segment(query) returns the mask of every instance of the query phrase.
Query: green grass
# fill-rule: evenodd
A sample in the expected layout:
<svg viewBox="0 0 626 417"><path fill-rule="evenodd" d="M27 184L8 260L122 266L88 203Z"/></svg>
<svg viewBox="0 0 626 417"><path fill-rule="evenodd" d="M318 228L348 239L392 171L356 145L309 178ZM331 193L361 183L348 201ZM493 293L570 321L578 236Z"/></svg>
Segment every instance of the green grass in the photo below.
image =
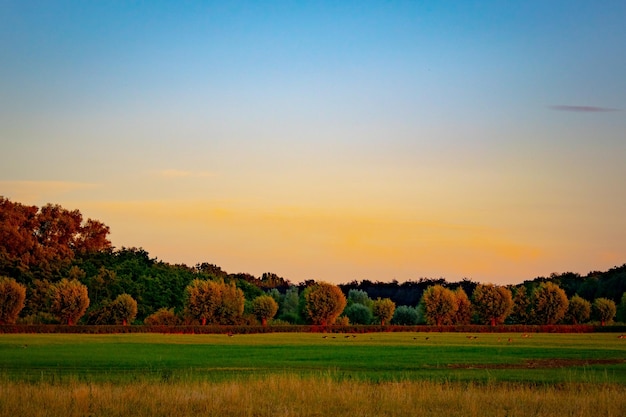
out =
<svg viewBox="0 0 626 417"><path fill-rule="evenodd" d="M59 382L70 380L108 382L159 381L221 381L263 378L271 375L328 376L337 381L352 380L372 382L393 381L475 382L479 383L514 382L537 384L574 383L615 383L626 385L626 339L619 339L613 334L534 334L526 339L519 334L481 334L475 339L461 333L373 333L347 337L343 334L278 333L247 335L173 335L151 334L91 335L50 334L40 335L0 335L0 374L5 380ZM599 360L614 360L622 363L584 364ZM522 364L528 360L539 361L535 368L529 368Z"/></svg>

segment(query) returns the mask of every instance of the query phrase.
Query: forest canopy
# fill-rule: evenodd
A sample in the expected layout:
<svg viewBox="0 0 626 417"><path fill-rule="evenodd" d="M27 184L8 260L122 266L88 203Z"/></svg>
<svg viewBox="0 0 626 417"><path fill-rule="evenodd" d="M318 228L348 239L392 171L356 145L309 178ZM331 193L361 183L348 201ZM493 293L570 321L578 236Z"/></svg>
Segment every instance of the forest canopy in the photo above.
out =
<svg viewBox="0 0 626 417"><path fill-rule="evenodd" d="M228 273L214 263L202 262L195 265L171 264L153 258L142 248L114 248L109 239L110 228L98 220L84 218L79 210L69 210L58 205L48 204L40 208L15 202L0 196L0 276L13 281L26 289L26 299L18 320L24 323L72 322L73 318L55 311L60 285L67 282L79 283L87 289L86 312L75 320L89 324L105 324L126 323L128 319L140 322L150 316L150 320L160 317L168 322L189 321L207 322L204 315L197 313L197 306L190 302L194 283L217 282L206 287L221 287L223 305L214 306L223 323L254 323L261 317L258 297L271 296L279 307L274 319L290 323L325 322L309 315L305 297L320 283L313 279L295 283L268 271L259 277L244 272ZM469 299L481 285L469 279L449 283L443 278L420 278L400 283L396 281L352 281L336 286L347 299L342 317L356 321L388 321L390 317L373 312L374 300L390 300L386 304L398 306L390 323L427 322L422 298L428 288L437 286L462 295L463 316L448 320L481 322L481 310L471 306ZM570 272L531 279L499 291L514 293L512 315L508 309L504 322L530 322L540 295L548 282L561 289L567 299L575 298L574 306L605 299L617 305L618 317L624 316L623 295L626 291L626 264L603 272L591 272L585 276ZM575 322L584 316L573 310L568 313L566 304L556 319ZM359 294L367 301L357 300ZM121 309L121 299L127 307Z"/></svg>

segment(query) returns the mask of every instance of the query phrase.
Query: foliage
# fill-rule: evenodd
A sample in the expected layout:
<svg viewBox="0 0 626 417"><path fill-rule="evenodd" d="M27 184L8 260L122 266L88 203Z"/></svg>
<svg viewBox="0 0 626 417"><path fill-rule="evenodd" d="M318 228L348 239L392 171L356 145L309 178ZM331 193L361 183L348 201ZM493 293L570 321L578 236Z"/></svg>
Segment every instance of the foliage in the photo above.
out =
<svg viewBox="0 0 626 417"><path fill-rule="evenodd" d="M566 314L566 318L569 323L576 324L584 323L588 321L590 317L591 311L591 303L588 301L577 295L574 295L569 301L568 310Z"/></svg>
<svg viewBox="0 0 626 417"><path fill-rule="evenodd" d="M355 304L360 304L369 308L372 309L373 305L373 300L371 300L366 291L357 289L350 289L348 292L348 298L347 296L348 306Z"/></svg>
<svg viewBox="0 0 626 417"><path fill-rule="evenodd" d="M186 304L187 311L190 317L194 319L200 320L203 325L208 323L223 324L235 324L241 319L243 312L245 299L242 290L238 288L233 284L226 284L222 281L215 281L196 279L186 288L187 295Z"/></svg>
<svg viewBox="0 0 626 417"><path fill-rule="evenodd" d="M416 325L418 322L418 314L417 309L409 306L398 306L395 310L391 323L395 325Z"/></svg>
<svg viewBox="0 0 626 417"><path fill-rule="evenodd" d="M355 324L368 325L372 322L373 316L371 309L364 305L359 303L355 303L348 306L344 309L343 314L349 319L350 323Z"/></svg>
<svg viewBox="0 0 626 417"><path fill-rule="evenodd" d="M172 307L169 309L165 307L161 308L144 319L144 322L146 325L155 326L159 325L172 326L179 324L179 320Z"/></svg>
<svg viewBox="0 0 626 417"><path fill-rule="evenodd" d="M509 318L510 323L515 324L528 324L530 321L530 315L531 305L530 300L527 294L527 289L525 285L520 285L514 288L513 308Z"/></svg>
<svg viewBox="0 0 626 417"><path fill-rule="evenodd" d="M297 286L291 286L286 290L283 301L282 305L279 310L281 319L291 323L299 322L299 291Z"/></svg>
<svg viewBox="0 0 626 417"><path fill-rule="evenodd" d="M504 322L511 312L513 307L513 303L511 291L504 287L491 284L479 284L476 287L472 296L474 308L481 323L489 324L493 326Z"/></svg>
<svg viewBox="0 0 626 417"><path fill-rule="evenodd" d="M388 298L382 299L379 298L374 302L372 311L374 316L379 320L382 326L384 326L386 322L390 321L392 319L396 306L394 302Z"/></svg>
<svg viewBox="0 0 626 417"><path fill-rule="evenodd" d="M71 280L63 279L50 287L50 308L52 313L62 322L72 325L76 324L79 319L83 316L89 305L89 300L87 287L76 280Z"/></svg>
<svg viewBox="0 0 626 417"><path fill-rule="evenodd" d="M134 320L137 314L137 303L130 295L126 294L121 294L111 303L110 308L113 317L116 324L126 325Z"/></svg>
<svg viewBox="0 0 626 417"><path fill-rule="evenodd" d="M567 312L569 303L565 291L552 282L541 283L535 290L533 296L533 315L538 324L553 324L557 323L564 318Z"/></svg>
<svg viewBox="0 0 626 417"><path fill-rule="evenodd" d="M611 323L616 314L616 306L614 301L604 298L598 298L594 300L593 305L594 316L600 321L603 326L608 323Z"/></svg>
<svg viewBox="0 0 626 417"><path fill-rule="evenodd" d="M14 203L4 197L0 197L0 274L12 276L25 283L37 277L51 279L60 276L69 266L72 260L77 256L110 249L110 242L106 239L110 229L100 222L88 219L85 223L79 210L67 210L58 205L49 204L40 208Z"/></svg>
<svg viewBox="0 0 626 417"><path fill-rule="evenodd" d="M305 308L308 316L314 324L324 325L332 324L343 311L347 303L345 296L338 286L324 282L320 282L309 288L305 293Z"/></svg>
<svg viewBox="0 0 626 417"><path fill-rule="evenodd" d="M624 292L621 297L621 301L618 308L617 309L617 315L616 313L617 320L623 323L626 323L626 292Z"/></svg>
<svg viewBox="0 0 626 417"><path fill-rule="evenodd" d="M454 291L454 294L457 306L456 313L454 317L453 322L458 325L465 325L470 324L472 315L472 304L464 290L460 287Z"/></svg>
<svg viewBox="0 0 626 417"><path fill-rule="evenodd" d="M267 326L267 321L273 318L276 314L278 310L278 304L275 300L271 295L262 295L252 300L252 307L253 313L262 324L263 326Z"/></svg>
<svg viewBox="0 0 626 417"><path fill-rule="evenodd" d="M10 324L15 323L19 315L20 311L25 307L26 287L18 283L12 278L0 276L0 324Z"/></svg>
<svg viewBox="0 0 626 417"><path fill-rule="evenodd" d="M440 285L435 285L426 289L424 293L420 304L422 306L427 323L439 326L443 325L452 324L456 316L458 306L455 294L450 290Z"/></svg>

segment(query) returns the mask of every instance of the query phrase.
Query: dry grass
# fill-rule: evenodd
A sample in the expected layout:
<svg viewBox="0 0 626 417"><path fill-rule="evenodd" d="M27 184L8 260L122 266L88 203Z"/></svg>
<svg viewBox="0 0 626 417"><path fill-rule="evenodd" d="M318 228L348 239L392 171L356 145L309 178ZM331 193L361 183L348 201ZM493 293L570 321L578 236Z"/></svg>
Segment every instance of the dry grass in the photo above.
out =
<svg viewBox="0 0 626 417"><path fill-rule="evenodd" d="M622 416L626 414L626 386L610 384L585 385L575 384L537 386L502 384L488 384L484 385L451 383L417 382L376 383L333 380L325 377L307 378L285 375L247 380L220 382L142 382L126 384L70 382L59 384L0 381L0 416L62 416L66 417L91 416L273 416L482 416Z"/></svg>

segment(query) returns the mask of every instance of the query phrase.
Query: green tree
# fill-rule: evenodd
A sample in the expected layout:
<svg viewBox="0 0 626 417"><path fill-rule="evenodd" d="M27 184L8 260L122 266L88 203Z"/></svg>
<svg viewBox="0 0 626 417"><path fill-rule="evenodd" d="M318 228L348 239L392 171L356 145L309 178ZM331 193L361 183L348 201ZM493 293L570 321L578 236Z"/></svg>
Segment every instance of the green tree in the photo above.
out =
<svg viewBox="0 0 626 417"><path fill-rule="evenodd" d="M368 295L366 291L361 290L357 289L350 289L348 292L348 305L355 304L360 304L372 309L374 303Z"/></svg>
<svg viewBox="0 0 626 417"><path fill-rule="evenodd" d="M569 302L568 309L566 316L567 321L573 324L583 323L589 320L591 312L591 303L576 294L570 298Z"/></svg>
<svg viewBox="0 0 626 417"><path fill-rule="evenodd" d="M173 326L179 324L179 320L172 307L169 309L164 307L158 310L145 318L144 322L146 325L155 326Z"/></svg>
<svg viewBox="0 0 626 417"><path fill-rule="evenodd" d="M418 322L418 313L416 309L412 307L408 306L398 306L395 311L392 319L392 323L398 325L416 325Z"/></svg>
<svg viewBox="0 0 626 417"><path fill-rule="evenodd" d="M617 312L617 320L623 323L626 323L626 293L625 291L622 295L620 304L619 305Z"/></svg>
<svg viewBox="0 0 626 417"><path fill-rule="evenodd" d="M382 326L384 326L386 322L390 321L392 319L396 306L394 302L391 299L387 298L382 299L378 298L374 302L372 311L374 316L379 320Z"/></svg>
<svg viewBox="0 0 626 417"><path fill-rule="evenodd" d="M364 305L359 303L355 303L346 307L343 313L349 319L350 323L355 324L367 325L371 323L373 316L371 309Z"/></svg>
<svg viewBox="0 0 626 417"><path fill-rule="evenodd" d="M0 324L11 324L16 322L20 312L24 307L26 294L26 287L16 282L15 279L7 277L0 277Z"/></svg>
<svg viewBox="0 0 626 417"><path fill-rule="evenodd" d="M470 324L472 315L472 304L464 290L460 287L454 291L454 294L457 306L456 313L453 320L455 324L462 325Z"/></svg>
<svg viewBox="0 0 626 417"><path fill-rule="evenodd" d="M481 322L487 324L494 326L497 324L502 324L512 311L513 303L511 291L504 287L491 284L480 284L476 286L472 296L474 308Z"/></svg>
<svg viewBox="0 0 626 417"><path fill-rule="evenodd" d="M564 318L569 306L569 302L564 290L557 285L551 282L546 282L539 285L535 290L533 296L533 311L535 320L541 324L555 324Z"/></svg>
<svg viewBox="0 0 626 417"><path fill-rule="evenodd" d="M76 280L69 280L65 278L50 287L50 307L51 311L61 322L65 322L69 325L73 325L83 316L89 305L89 300L87 287L83 284Z"/></svg>
<svg viewBox="0 0 626 417"><path fill-rule="evenodd" d="M435 285L427 288L424 292L420 303L424 312L424 315L428 324L434 324L438 326L452 324L457 312L457 301L454 293L450 290L440 285Z"/></svg>
<svg viewBox="0 0 626 417"><path fill-rule="evenodd" d="M304 292L305 302L305 308L308 316L313 323L324 326L329 324L333 324L345 308L347 303L346 298L341 290L338 286L324 282L320 282L311 287L307 288Z"/></svg>
<svg viewBox="0 0 626 417"><path fill-rule="evenodd" d="M128 294L121 294L111 303L109 307L113 317L114 321L118 324L126 325L134 320L137 314L137 302Z"/></svg>
<svg viewBox="0 0 626 417"><path fill-rule="evenodd" d="M596 298L593 303L593 309L595 318L600 321L602 326L611 323L616 314L616 306L614 301L606 298Z"/></svg>
<svg viewBox="0 0 626 417"><path fill-rule="evenodd" d="M242 290L236 287L234 283L226 284L222 282L221 284L221 303L218 308L217 315L217 323L227 325L237 324L241 322L244 310L245 298Z"/></svg>
<svg viewBox="0 0 626 417"><path fill-rule="evenodd" d="M263 326L267 326L267 321L273 318L276 314L278 310L278 304L272 296L268 295L263 295L256 298L252 301L252 307L253 313L262 324Z"/></svg>
<svg viewBox="0 0 626 417"><path fill-rule="evenodd" d="M298 287L294 286L290 286L286 291L283 302L282 306L280 306L280 319L287 321L291 323L297 323L301 321L299 313L299 306L300 300Z"/></svg>

